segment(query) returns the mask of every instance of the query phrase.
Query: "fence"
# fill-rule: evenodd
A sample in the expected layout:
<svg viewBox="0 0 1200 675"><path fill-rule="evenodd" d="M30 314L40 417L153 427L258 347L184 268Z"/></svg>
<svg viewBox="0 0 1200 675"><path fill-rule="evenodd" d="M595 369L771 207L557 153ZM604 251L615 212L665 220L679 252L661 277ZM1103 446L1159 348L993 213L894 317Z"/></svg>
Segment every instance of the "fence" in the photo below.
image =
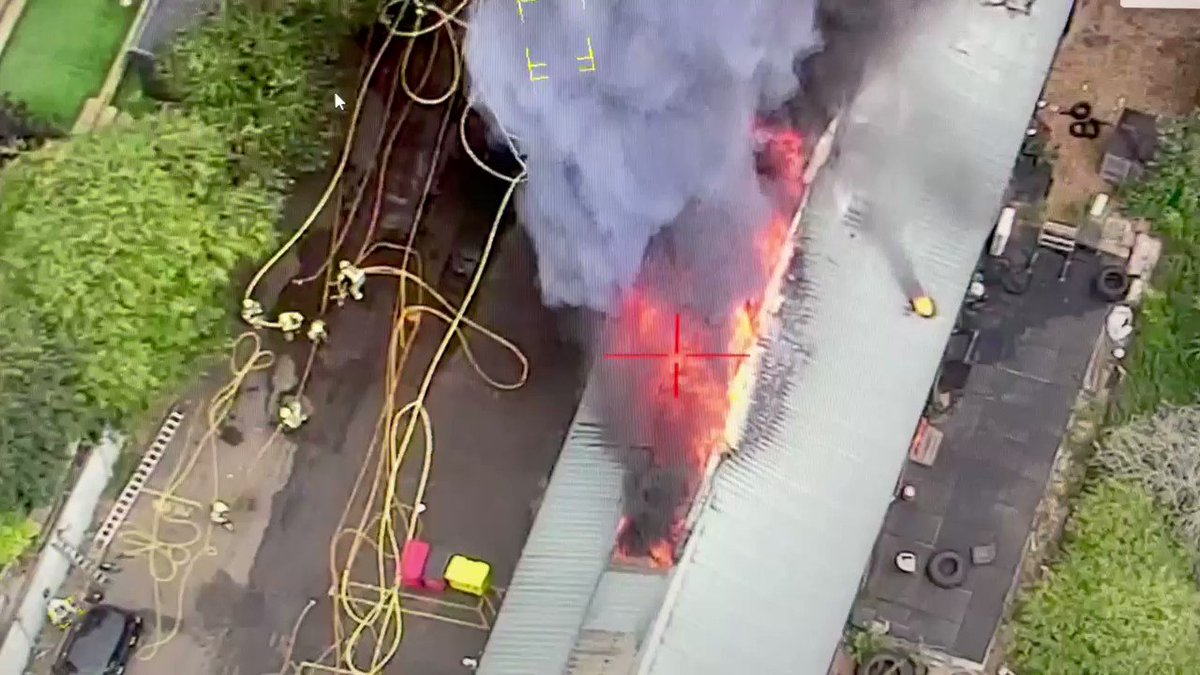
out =
<svg viewBox="0 0 1200 675"><path fill-rule="evenodd" d="M29 578L24 597L17 610L17 614L0 647L0 673L24 673L45 622L47 598L54 596L69 574L73 562L59 547L45 546ZM107 485L112 478L123 440L120 436L110 432L90 453L76 482L49 534L73 550L83 548L85 536Z"/></svg>

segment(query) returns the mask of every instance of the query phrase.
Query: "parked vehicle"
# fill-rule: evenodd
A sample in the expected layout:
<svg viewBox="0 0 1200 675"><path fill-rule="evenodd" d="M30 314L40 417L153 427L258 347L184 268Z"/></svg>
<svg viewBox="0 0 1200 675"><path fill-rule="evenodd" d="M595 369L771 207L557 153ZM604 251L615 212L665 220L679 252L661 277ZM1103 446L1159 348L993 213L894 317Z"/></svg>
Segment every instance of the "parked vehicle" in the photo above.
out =
<svg viewBox="0 0 1200 675"><path fill-rule="evenodd" d="M143 630L143 620L133 612L110 605L97 605L86 612L72 627L61 649L53 668L54 675L122 675L127 664L135 652Z"/></svg>

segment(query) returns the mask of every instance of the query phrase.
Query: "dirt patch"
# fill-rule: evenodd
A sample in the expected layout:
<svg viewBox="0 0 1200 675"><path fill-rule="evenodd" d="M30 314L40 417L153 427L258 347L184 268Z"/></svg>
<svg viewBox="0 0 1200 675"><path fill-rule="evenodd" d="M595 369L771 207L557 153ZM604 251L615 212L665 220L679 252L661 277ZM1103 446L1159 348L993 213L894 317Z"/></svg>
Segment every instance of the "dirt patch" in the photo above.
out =
<svg viewBox="0 0 1200 675"><path fill-rule="evenodd" d="M1042 121L1050 127L1052 144L1058 147L1053 173L1054 183L1047 205L1047 217L1077 222L1086 204L1095 193L1112 190L1097 174L1104 147L1123 108L1130 108L1152 114L1171 115L1189 112L1197 105L1200 88L1200 12L1172 10L1143 10L1122 8L1119 0L1077 0L1074 19L1054 64L1045 92L1049 105L1041 114ZM1058 113L1083 100L1091 104L1094 118L1107 123L1096 140L1073 138L1067 133L1072 118Z"/></svg>

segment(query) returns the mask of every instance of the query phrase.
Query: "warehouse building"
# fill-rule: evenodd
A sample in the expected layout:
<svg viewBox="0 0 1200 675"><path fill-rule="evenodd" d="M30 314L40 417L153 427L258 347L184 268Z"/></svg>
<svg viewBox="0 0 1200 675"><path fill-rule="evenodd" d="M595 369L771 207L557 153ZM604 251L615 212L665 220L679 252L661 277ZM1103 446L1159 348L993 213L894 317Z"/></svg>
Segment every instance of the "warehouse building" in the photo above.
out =
<svg viewBox="0 0 1200 675"><path fill-rule="evenodd" d="M885 77L870 78L840 124L840 155L816 178L802 221L804 259L793 261L776 319L761 338L762 354L747 425L736 450L719 465L695 506L695 519L677 565L667 571L614 564L614 539L621 513L622 469L606 447L592 391L585 393L479 666L482 675L726 675L823 675L829 668L971 273L1001 206L1009 175L1071 9L1071 0L1038 0L1028 16L976 3L933 3L898 47ZM905 311L904 293L873 230L889 232L910 256L916 276L942 307L938 318L920 321ZM847 226L841 204L848 188L866 216ZM864 153L870 162L851 161Z"/></svg>

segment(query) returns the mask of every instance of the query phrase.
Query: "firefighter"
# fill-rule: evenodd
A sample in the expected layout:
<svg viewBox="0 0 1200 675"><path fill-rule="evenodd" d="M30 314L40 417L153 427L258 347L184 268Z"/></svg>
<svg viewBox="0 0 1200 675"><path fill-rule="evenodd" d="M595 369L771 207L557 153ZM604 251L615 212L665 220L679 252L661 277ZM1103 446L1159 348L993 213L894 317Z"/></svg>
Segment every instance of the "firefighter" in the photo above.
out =
<svg viewBox="0 0 1200 675"><path fill-rule="evenodd" d="M355 300L363 300L363 288L366 278L366 274L347 260L341 260L339 264L339 270L337 280L337 300L339 305L343 304L347 294Z"/></svg>
<svg viewBox="0 0 1200 675"><path fill-rule="evenodd" d="M47 618L52 625L61 630L68 630L76 618L84 613L83 609L77 605L73 598L68 597L66 598L55 598L50 601L47 606Z"/></svg>
<svg viewBox="0 0 1200 675"><path fill-rule="evenodd" d="M912 311L920 317L925 318L933 318L936 314L936 307L932 298L927 295L922 295L910 299L910 307Z"/></svg>
<svg viewBox="0 0 1200 675"><path fill-rule="evenodd" d="M328 331L326 323L322 320L318 319L310 322L307 332L308 339L315 344L323 343L328 337Z"/></svg>
<svg viewBox="0 0 1200 675"><path fill-rule="evenodd" d="M258 329L264 327L267 323L264 317L265 311L260 303L250 298L245 298L242 304L241 318L253 328Z"/></svg>
<svg viewBox="0 0 1200 675"><path fill-rule="evenodd" d="M293 396L287 398L280 407L279 414L279 422L281 427L287 431L294 431L300 428L308 418L308 414L304 411L303 406L299 398Z"/></svg>
<svg viewBox="0 0 1200 675"><path fill-rule="evenodd" d="M233 524L229 517L231 510L230 506L226 503L220 500L214 500L210 506L209 519L212 524L223 528L229 531L233 531Z"/></svg>
<svg viewBox="0 0 1200 675"><path fill-rule="evenodd" d="M299 312L291 311L281 313L278 317L278 324L280 329L283 333L286 340L293 340L304 324L304 316Z"/></svg>

